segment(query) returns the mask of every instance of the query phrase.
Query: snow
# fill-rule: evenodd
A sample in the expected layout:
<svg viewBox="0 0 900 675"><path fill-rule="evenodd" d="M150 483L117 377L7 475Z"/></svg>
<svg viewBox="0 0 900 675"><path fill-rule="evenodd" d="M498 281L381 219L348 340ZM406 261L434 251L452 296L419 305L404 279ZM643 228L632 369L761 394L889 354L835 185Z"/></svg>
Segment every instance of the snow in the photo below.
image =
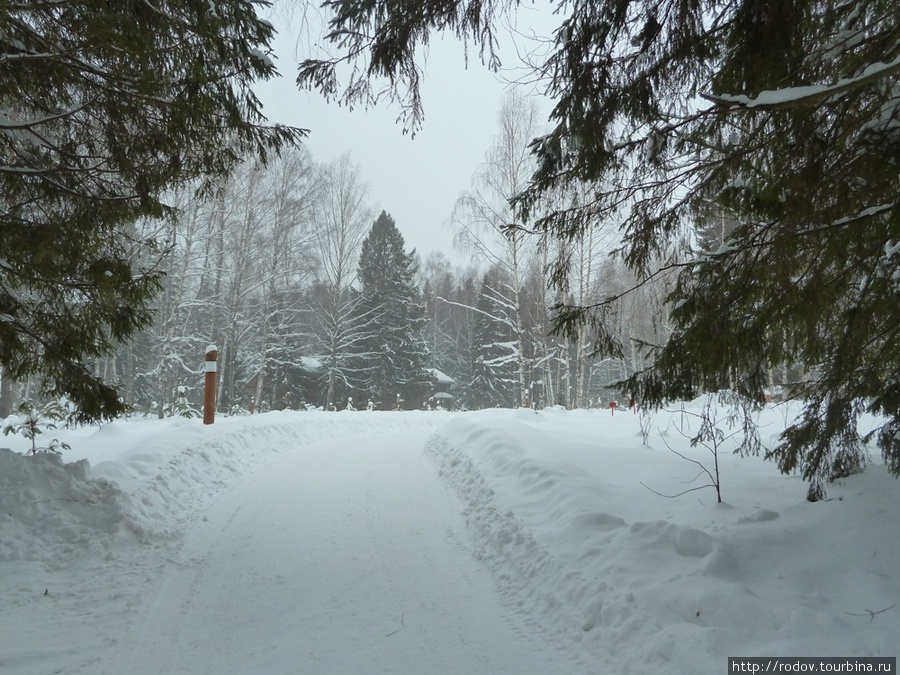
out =
<svg viewBox="0 0 900 675"><path fill-rule="evenodd" d="M324 365L322 361L314 357L309 357L301 356L297 360L305 370L312 373L320 372L324 369Z"/></svg>
<svg viewBox="0 0 900 675"><path fill-rule="evenodd" d="M715 97L715 100L734 104L741 107L750 108L761 106L774 106L826 95L840 93L847 89L870 80L891 76L900 66L900 56L890 61L867 65L859 76L841 79L831 85L814 85L789 87L776 90L767 90L754 97L743 95L724 95Z"/></svg>
<svg viewBox="0 0 900 675"><path fill-rule="evenodd" d="M455 379L435 368L431 368L426 370L435 382L437 384L450 386L456 383Z"/></svg>
<svg viewBox="0 0 900 675"><path fill-rule="evenodd" d="M272 68L276 67L270 56L257 48L252 48L250 51L253 56L263 63L267 67Z"/></svg>
<svg viewBox="0 0 900 675"><path fill-rule="evenodd" d="M279 412L221 419L209 427L194 419L130 420L89 428L53 432L72 447L61 458L49 453L26 457L29 441L12 435L1 440L13 450L0 450L0 610L4 619L0 669L4 674L89 673L581 673L724 672L728 656L895 656L899 631L900 487L880 463L831 487L828 501L809 503L800 477L780 475L771 462L721 453L723 505L708 488L671 499L660 497L698 486L696 466L675 455L668 446L709 466L712 458L704 447L691 448L678 428L687 417L678 411L654 415L648 447L643 445L638 414L548 409L465 412ZM796 411L769 407L759 418L764 439L773 440Z"/></svg>

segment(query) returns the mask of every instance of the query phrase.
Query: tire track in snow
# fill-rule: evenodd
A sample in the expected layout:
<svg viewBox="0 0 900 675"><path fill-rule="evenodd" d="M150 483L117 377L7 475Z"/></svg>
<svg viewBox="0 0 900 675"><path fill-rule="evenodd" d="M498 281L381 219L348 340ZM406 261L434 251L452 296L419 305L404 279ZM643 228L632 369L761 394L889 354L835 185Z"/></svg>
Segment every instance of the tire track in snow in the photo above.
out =
<svg viewBox="0 0 900 675"><path fill-rule="evenodd" d="M447 491L422 451L429 431L423 430L385 437L315 443L285 454L209 509L207 519L186 538L178 565L172 565L149 609L135 644L123 654L120 673L262 673L403 673L420 672L481 674L575 672L556 645L541 640L532 627L499 603L491 578L471 553L459 502Z"/></svg>

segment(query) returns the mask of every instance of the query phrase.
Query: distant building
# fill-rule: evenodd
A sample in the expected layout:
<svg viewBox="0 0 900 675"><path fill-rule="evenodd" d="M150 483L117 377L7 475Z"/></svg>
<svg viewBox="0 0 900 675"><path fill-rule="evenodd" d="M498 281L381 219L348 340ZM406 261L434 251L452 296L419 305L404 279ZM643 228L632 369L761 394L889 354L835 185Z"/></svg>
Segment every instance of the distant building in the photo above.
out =
<svg viewBox="0 0 900 675"><path fill-rule="evenodd" d="M453 378L436 369L427 369L428 376L431 384L431 394L427 402L432 407L440 407L446 409L453 409L455 405L455 397L451 391L456 382Z"/></svg>

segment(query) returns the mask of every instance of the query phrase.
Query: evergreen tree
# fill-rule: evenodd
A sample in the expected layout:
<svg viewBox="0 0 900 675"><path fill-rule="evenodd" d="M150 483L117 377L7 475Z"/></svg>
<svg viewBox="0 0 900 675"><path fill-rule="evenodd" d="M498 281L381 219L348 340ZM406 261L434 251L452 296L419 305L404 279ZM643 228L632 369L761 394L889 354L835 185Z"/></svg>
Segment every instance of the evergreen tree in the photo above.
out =
<svg viewBox="0 0 900 675"><path fill-rule="evenodd" d="M275 29L256 15L256 2L227 0L210 5L206 0L160 0L138 3L100 0L63 0L49 3L4 3L0 9L0 272L0 360L5 376L16 380L39 373L49 393L66 396L78 404L83 419L110 418L124 409L116 391L86 367L86 361L105 354L152 319L147 304L159 287L157 243L151 238L138 238L128 225L141 217L161 219L171 212L162 201L167 190L197 179L203 190L214 187L244 153L265 155L299 139L302 132L283 127L267 128L251 86L254 80L273 76L276 69L265 53Z"/></svg>
<svg viewBox="0 0 900 675"><path fill-rule="evenodd" d="M427 347L423 337L425 312L419 291L414 282L416 271L414 252L405 253L403 238L392 217L383 211L376 220L362 245L358 274L361 285L360 315L367 317L372 335L366 342L366 352L370 360L366 378L368 394L382 409L391 409L399 403L405 407L419 407L428 390L425 369L427 361Z"/></svg>
<svg viewBox="0 0 900 675"><path fill-rule="evenodd" d="M650 277L661 258L680 273L671 296L673 332L666 343L653 351L654 363L626 383L648 405L732 386L740 396L761 404L770 367L793 363L817 372L805 385L806 410L770 453L784 472L798 468L810 483L809 499L821 498L826 480L857 469L864 459L855 423L863 410L888 418L876 437L891 471L900 475L900 195L900 19L895 0L791 0L787 2L646 0L576 1L559 4L559 27L548 41L546 61L534 65L554 103L551 132L534 143L539 165L530 185L516 200L524 215L541 214L548 197L584 183L594 197L572 208L552 208L535 218L535 227L566 239L609 217L622 221L622 256L640 279ZM366 0L328 3L334 11L330 38L364 64L341 91L336 72L346 55L302 64L298 81L342 100L374 100L378 76L387 74L392 92L410 103L406 119L413 128L422 120L416 46L443 29L475 43L495 66L496 27L519 3L421 0L411 3ZM593 321L599 350L621 358L623 347L606 319L620 294L604 297L589 305L562 307L557 324L574 336L581 321ZM726 243L714 251L685 251L686 231L724 214L737 222ZM559 287L567 285L568 261L562 258L552 271Z"/></svg>

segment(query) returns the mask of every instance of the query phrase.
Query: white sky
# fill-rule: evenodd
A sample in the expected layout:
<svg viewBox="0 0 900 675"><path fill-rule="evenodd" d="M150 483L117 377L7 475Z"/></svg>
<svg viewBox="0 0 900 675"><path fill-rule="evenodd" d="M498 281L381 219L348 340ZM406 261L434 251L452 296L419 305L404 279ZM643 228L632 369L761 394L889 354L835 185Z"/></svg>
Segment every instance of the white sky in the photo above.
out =
<svg viewBox="0 0 900 675"><path fill-rule="evenodd" d="M431 251L440 251L459 263L468 255L453 248L454 231L449 221L457 196L470 187L472 177L496 135L498 112L510 74L492 74L471 51L467 68L462 44L450 36L430 44L422 94L425 112L424 126L413 138L403 134L396 105L350 111L328 102L316 92L298 91L295 81L299 49L306 48L296 37L296 27L277 14L269 19L280 29L274 46L277 66L282 77L256 87L269 121L310 129L306 144L316 161L325 163L348 151L370 187L370 202L378 214L383 209L391 214L405 238L407 249L416 248L424 260ZM512 44L501 52L504 69L518 61Z"/></svg>

